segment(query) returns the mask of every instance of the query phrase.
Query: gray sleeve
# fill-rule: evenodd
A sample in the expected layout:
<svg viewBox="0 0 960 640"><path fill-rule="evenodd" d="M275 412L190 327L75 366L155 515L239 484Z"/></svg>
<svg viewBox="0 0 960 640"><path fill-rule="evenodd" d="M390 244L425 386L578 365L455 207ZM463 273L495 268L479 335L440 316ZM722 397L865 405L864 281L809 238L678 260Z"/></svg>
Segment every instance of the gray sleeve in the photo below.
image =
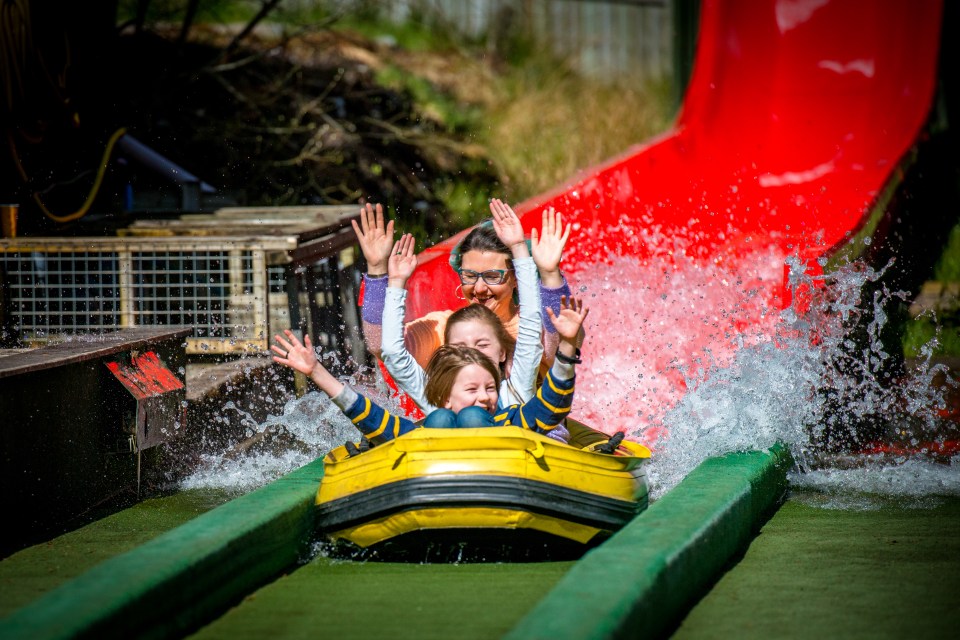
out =
<svg viewBox="0 0 960 640"><path fill-rule="evenodd" d="M338 408L345 412L356 402L358 395L351 387L344 385L344 386L340 393L330 399Z"/></svg>

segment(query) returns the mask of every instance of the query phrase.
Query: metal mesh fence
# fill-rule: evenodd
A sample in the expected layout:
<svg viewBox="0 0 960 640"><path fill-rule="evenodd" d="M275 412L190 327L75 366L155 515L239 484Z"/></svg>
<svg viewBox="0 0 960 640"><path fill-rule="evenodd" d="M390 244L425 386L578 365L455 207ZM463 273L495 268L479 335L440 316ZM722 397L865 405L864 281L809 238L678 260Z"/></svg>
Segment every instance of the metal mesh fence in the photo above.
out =
<svg viewBox="0 0 960 640"><path fill-rule="evenodd" d="M120 322L120 300L118 260L116 253L52 253L33 252L24 254L0 254L0 268L4 272L7 289L6 293L8 310L27 339L46 338L50 333L65 332L74 333L117 327Z"/></svg>
<svg viewBox="0 0 960 640"><path fill-rule="evenodd" d="M136 251L0 253L0 267L5 285L6 310L16 331L27 341L43 341L55 334L74 334L145 325L194 326L196 339L266 342L266 270L262 256L251 250L191 250L187 251ZM281 292L283 269L279 268Z"/></svg>
<svg viewBox="0 0 960 640"><path fill-rule="evenodd" d="M134 313L137 325L188 325L200 328L199 336L226 337L230 335L231 315L229 304L231 290L236 289L244 295L252 295L249 256L240 257L242 264L237 272L242 278L240 282L232 283L229 259L222 253L205 252L196 254L177 253L169 254L133 254L131 276L133 283L133 301Z"/></svg>

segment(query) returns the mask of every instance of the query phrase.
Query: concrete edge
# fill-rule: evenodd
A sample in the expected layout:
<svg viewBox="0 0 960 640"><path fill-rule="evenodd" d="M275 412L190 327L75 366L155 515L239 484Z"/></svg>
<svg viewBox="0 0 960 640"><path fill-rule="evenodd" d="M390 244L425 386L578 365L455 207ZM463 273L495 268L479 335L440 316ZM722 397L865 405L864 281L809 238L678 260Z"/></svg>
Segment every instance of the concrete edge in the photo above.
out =
<svg viewBox="0 0 960 640"><path fill-rule="evenodd" d="M183 636L302 558L314 529L314 501L324 466L321 458L251 493L231 501L143 545L100 564L0 621L0 638L157 637Z"/></svg>
<svg viewBox="0 0 960 640"><path fill-rule="evenodd" d="M756 451L730 454L706 460L677 485L611 539L581 559L545 597L504 637L515 640L546 639L592 639L660 637L676 624L716 578L732 556L749 542L772 509L782 500L787 488L786 472L793 460L787 450L779 445L766 452Z"/></svg>

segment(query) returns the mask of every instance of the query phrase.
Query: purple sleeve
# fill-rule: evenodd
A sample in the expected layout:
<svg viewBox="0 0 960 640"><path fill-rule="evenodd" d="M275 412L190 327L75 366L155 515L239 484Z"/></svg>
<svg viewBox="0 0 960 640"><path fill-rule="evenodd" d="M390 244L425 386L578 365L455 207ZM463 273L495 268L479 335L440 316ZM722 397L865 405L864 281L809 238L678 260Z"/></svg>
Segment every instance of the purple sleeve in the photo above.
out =
<svg viewBox="0 0 960 640"><path fill-rule="evenodd" d="M548 308L553 310L555 315L559 315L561 297L565 296L569 298L571 294L570 288L565 276L561 276L563 279L563 284L555 288L548 288L543 286L542 281L540 285L541 300L543 308L542 319L542 323L547 333L555 333L556 331L546 311Z"/></svg>
<svg viewBox="0 0 960 640"><path fill-rule="evenodd" d="M361 316L363 321L372 324L381 325L385 302L385 298L388 281L387 277L371 278L365 274L363 275L364 287L364 293L361 308Z"/></svg>

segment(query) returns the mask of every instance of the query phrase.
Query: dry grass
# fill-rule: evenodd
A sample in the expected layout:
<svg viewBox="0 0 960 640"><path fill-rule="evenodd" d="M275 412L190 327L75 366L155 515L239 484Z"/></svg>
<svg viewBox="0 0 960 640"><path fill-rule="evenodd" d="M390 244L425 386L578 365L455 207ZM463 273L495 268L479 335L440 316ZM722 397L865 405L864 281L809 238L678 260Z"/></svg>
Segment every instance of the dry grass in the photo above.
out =
<svg viewBox="0 0 960 640"><path fill-rule="evenodd" d="M572 71L561 61L536 55L510 65L475 49L461 47L441 52L398 50L390 51L390 62L416 78L426 79L438 92L450 97L460 114L476 109L480 115L471 117L466 137L472 142L481 145L501 176L501 196L516 202L553 188L571 178L580 170L608 160L635 144L643 142L666 130L672 122L674 114L667 81L645 83L636 78L624 78L616 84L584 77ZM450 117L439 116L435 106L422 99L417 101L423 113L449 123Z"/></svg>
<svg viewBox="0 0 960 640"><path fill-rule="evenodd" d="M504 179L504 187L510 200L519 201L553 188L574 176L578 171L610 159L635 144L645 141L667 129L673 117L665 87L628 81L612 85L561 71L533 72L529 69L518 69L502 83L501 99L488 112L489 126L483 132L484 140Z"/></svg>

